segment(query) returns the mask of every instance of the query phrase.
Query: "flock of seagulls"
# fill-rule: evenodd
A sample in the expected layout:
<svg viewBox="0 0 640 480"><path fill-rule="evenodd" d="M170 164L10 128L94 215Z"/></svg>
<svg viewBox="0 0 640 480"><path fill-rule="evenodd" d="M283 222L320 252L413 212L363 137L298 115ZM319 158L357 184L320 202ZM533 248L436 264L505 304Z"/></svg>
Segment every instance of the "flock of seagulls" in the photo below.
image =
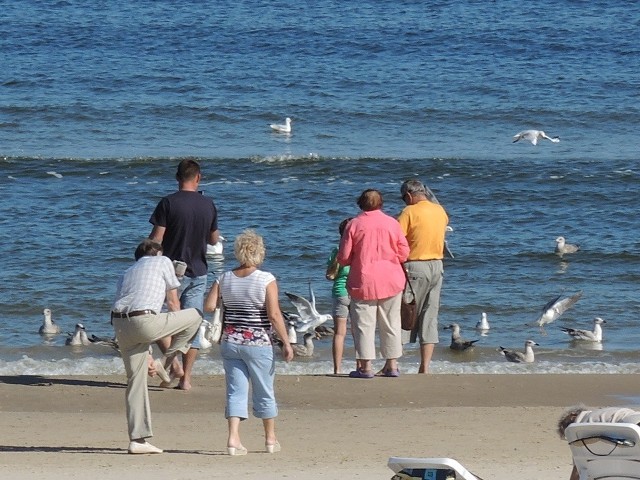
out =
<svg viewBox="0 0 640 480"><path fill-rule="evenodd" d="M560 137L556 136L552 137L548 136L543 130L529 129L527 130L521 131L513 136L513 143L523 140L529 141L532 145L536 146L539 140L548 140L554 143L560 142ZM290 117L285 117L285 124L270 124L269 126L274 133L285 134L290 134L292 130L291 124L292 122Z"/></svg>
<svg viewBox="0 0 640 480"><path fill-rule="evenodd" d="M571 296L564 297L560 295L549 301L542 309L541 313L536 321L526 326L538 326L545 335L544 326L549 324L556 320L575 304L582 296L583 292L579 291ZM564 327L559 328L570 336L572 341L585 342L592 344L601 344L603 340L603 334L602 325L607 322L599 316L593 319L593 330ZM507 361L515 363L533 363L535 359L533 347L540 345L533 340L529 339L524 342L524 352L507 349L501 346L497 349ZM461 329L458 323L452 323L442 328L451 331L451 342L449 348L454 351L463 352L473 348L478 340L466 340L461 335ZM476 324L476 332L485 337L490 328L486 312L482 312L481 318Z"/></svg>

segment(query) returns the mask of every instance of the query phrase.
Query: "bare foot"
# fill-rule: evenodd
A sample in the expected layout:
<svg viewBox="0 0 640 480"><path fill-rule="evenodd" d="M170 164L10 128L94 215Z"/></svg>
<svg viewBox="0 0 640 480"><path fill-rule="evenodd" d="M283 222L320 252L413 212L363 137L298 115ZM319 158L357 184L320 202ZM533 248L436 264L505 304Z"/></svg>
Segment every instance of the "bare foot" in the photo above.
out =
<svg viewBox="0 0 640 480"><path fill-rule="evenodd" d="M191 388L191 384L188 382L181 379L176 388L185 391L189 391Z"/></svg>

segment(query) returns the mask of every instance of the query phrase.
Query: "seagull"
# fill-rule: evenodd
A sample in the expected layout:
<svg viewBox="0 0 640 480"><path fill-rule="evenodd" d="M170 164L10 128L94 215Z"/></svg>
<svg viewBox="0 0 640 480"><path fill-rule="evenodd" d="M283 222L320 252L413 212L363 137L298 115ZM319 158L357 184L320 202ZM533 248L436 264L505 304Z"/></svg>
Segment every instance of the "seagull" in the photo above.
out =
<svg viewBox="0 0 640 480"><path fill-rule="evenodd" d="M283 317L285 321L285 325L287 329L288 338L290 343L297 343L297 337L296 326L300 321L300 316L289 312L282 312Z"/></svg>
<svg viewBox="0 0 640 480"><path fill-rule="evenodd" d="M293 344L291 345L295 355L301 357L309 357L313 356L314 349L313 338L315 334L310 332L304 333L304 344Z"/></svg>
<svg viewBox="0 0 640 480"><path fill-rule="evenodd" d="M222 243L227 240L220 234L218 240L215 245L207 244L206 257L212 257L219 256L223 254L224 244Z"/></svg>
<svg viewBox="0 0 640 480"><path fill-rule="evenodd" d="M116 338L110 339L112 338L99 337L92 334L89 340L92 344L108 346L119 352L119 345Z"/></svg>
<svg viewBox="0 0 640 480"><path fill-rule="evenodd" d="M463 351L473 347L478 340L465 340L461 337L460 333L460 329L459 324L453 323L443 328L452 330L451 337L450 349L459 351Z"/></svg>
<svg viewBox="0 0 640 480"><path fill-rule="evenodd" d="M315 328L329 320L333 320L331 314L319 314L315 306L315 298L310 281L309 283L310 300L293 293L285 292L285 293L296 308L300 317L295 329L297 333L315 332Z"/></svg>
<svg viewBox="0 0 640 480"><path fill-rule="evenodd" d="M60 333L60 326L56 324L52 319L52 311L48 308L43 309L43 323L39 329L39 333L43 335L54 335Z"/></svg>
<svg viewBox="0 0 640 480"><path fill-rule="evenodd" d="M490 327L487 316L486 312L482 312L481 317L481 319L477 322L476 327L476 329L482 331L486 331L490 329Z"/></svg>
<svg viewBox="0 0 640 480"><path fill-rule="evenodd" d="M315 338L320 339L327 336L332 336L336 333L335 332L334 328L329 326L323 325L321 325L315 328Z"/></svg>
<svg viewBox="0 0 640 480"><path fill-rule="evenodd" d="M206 320L202 320L202 321L196 334L196 338L200 345L202 349L208 349L212 347L212 343L209 339L211 332L211 328L212 326L210 322Z"/></svg>
<svg viewBox="0 0 640 480"><path fill-rule="evenodd" d="M554 137L550 137L546 135L544 131L540 130L526 130L520 132L513 136L513 143L517 142L522 139L530 141L533 145L537 144L538 140L545 139L549 140L554 143L558 143L560 140L559 136Z"/></svg>
<svg viewBox="0 0 640 480"><path fill-rule="evenodd" d="M524 345L525 345L525 353L506 349L500 346L499 348L500 352L506 359L508 361L516 363L534 363L534 357L533 346L540 346L532 340L526 340Z"/></svg>
<svg viewBox="0 0 640 480"><path fill-rule="evenodd" d="M556 245L555 250L555 254L561 257L565 254L575 253L580 250L580 245L574 244L566 243L564 236L560 236L555 239Z"/></svg>
<svg viewBox="0 0 640 480"><path fill-rule="evenodd" d="M561 295L548 302L543 308L540 316L531 326L539 325L541 333L545 334L544 325L552 322L559 318L563 313L574 305L581 297L583 292L579 290L577 293L560 301Z"/></svg>
<svg viewBox="0 0 640 480"><path fill-rule="evenodd" d="M593 321L594 326L592 331L581 329L575 329L571 328L561 327L561 330L569 335L574 340L592 342L602 342L603 338L603 333L601 325L606 324L605 320L599 317L595 317Z"/></svg>
<svg viewBox="0 0 640 480"><path fill-rule="evenodd" d="M291 128L291 120L288 116L285 120L285 124L270 124L271 129L278 133L291 133L292 129Z"/></svg>
<svg viewBox="0 0 640 480"><path fill-rule="evenodd" d="M91 343L87 336L85 328L81 322L75 325L75 330L73 334L68 334L68 337L65 342L65 345L73 346L88 345Z"/></svg>

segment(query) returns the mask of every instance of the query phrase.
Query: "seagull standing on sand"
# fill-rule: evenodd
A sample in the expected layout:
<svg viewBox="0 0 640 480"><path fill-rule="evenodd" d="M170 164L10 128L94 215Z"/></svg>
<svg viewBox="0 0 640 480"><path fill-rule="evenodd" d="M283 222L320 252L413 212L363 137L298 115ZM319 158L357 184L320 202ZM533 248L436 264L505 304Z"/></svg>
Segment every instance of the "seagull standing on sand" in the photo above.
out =
<svg viewBox="0 0 640 480"><path fill-rule="evenodd" d="M75 325L75 330L73 334L69 334L69 338L66 338L65 345L71 346L90 345L90 340L89 340L84 326L80 323Z"/></svg>
<svg viewBox="0 0 640 480"><path fill-rule="evenodd" d="M477 330L482 331L488 331L490 328L486 312L482 312L481 317L481 319L477 322L476 327Z"/></svg>
<svg viewBox="0 0 640 480"><path fill-rule="evenodd" d="M522 139L530 141L533 145L537 145L538 140L547 139L554 143L558 143L560 140L559 136L554 137L550 137L546 135L544 131L540 130L526 130L520 132L513 136L513 143L517 142Z"/></svg>
<svg viewBox="0 0 640 480"><path fill-rule="evenodd" d="M574 253L580 250L580 245L574 244L566 243L564 236L560 236L555 239L556 245L555 250L555 254L561 257L565 254L569 254Z"/></svg>
<svg viewBox="0 0 640 480"><path fill-rule="evenodd" d="M285 134L291 133L292 129L291 128L291 120L288 116L285 120L285 124L270 124L270 128L275 131L273 132L280 133L287 133Z"/></svg>
<svg viewBox="0 0 640 480"><path fill-rule="evenodd" d="M603 331L601 325L606 324L605 320L599 317L595 317L593 321L594 326L592 331L581 329L575 329L571 328L561 327L561 330L569 335L574 340L590 342L602 342L603 338Z"/></svg>
<svg viewBox="0 0 640 480"><path fill-rule="evenodd" d="M56 324L52 319L52 311L48 308L43 309L43 323L39 329L39 333L43 335L54 335L60 333L60 326Z"/></svg>
<svg viewBox="0 0 640 480"><path fill-rule="evenodd" d="M451 337L450 349L459 351L463 351L473 347L478 340L465 340L461 337L460 332L460 328L458 324L453 323L443 328L452 330Z"/></svg>
<svg viewBox="0 0 640 480"><path fill-rule="evenodd" d="M315 296L311 287L311 281L309 283L310 300L296 294L285 292L285 293L296 308L300 317L300 319L296 326L295 330L299 333L314 332L316 327L332 319L331 314L319 314L315 305Z"/></svg>
<svg viewBox="0 0 640 480"><path fill-rule="evenodd" d="M525 344L525 352L523 353L518 351L510 350L504 348L500 346L499 349L501 354L505 357L507 361L517 363L533 363L535 359L534 357L533 346L540 346L532 340L526 340L524 346Z"/></svg>
<svg viewBox="0 0 640 480"><path fill-rule="evenodd" d="M574 305L581 297L583 292L580 291L573 295L560 300L561 295L548 302L543 308L540 317L531 326L538 325L542 334L547 335L544 329L544 325L552 322L559 318L563 313Z"/></svg>

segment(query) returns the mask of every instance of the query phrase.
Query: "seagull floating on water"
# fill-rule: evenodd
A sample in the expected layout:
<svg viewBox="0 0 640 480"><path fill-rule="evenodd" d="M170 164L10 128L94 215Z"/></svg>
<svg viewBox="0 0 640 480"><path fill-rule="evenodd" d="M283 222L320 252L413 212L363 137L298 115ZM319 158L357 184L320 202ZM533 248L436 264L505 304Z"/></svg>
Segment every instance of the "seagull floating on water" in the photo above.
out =
<svg viewBox="0 0 640 480"><path fill-rule="evenodd" d="M561 330L569 335L574 340L590 342L602 342L603 338L603 331L601 325L606 324L605 320L599 317L595 317L593 321L593 331L586 330L582 329L575 329L571 328L561 327Z"/></svg>
<svg viewBox="0 0 640 480"><path fill-rule="evenodd" d="M308 332L304 334L304 344L291 344L293 351L296 356L303 357L312 357L314 350L313 338L316 333Z"/></svg>
<svg viewBox="0 0 640 480"><path fill-rule="evenodd" d="M452 330L451 337L450 349L459 351L463 351L473 347L478 340L465 340L461 337L460 332L460 328L458 324L453 323L443 328Z"/></svg>
<svg viewBox="0 0 640 480"><path fill-rule="evenodd" d="M540 316L531 326L539 325L541 333L545 334L544 325L552 322L559 318L563 313L574 305L581 297L583 292L581 291L569 297L567 297L561 300L561 295L548 302L543 308Z"/></svg>
<svg viewBox="0 0 640 480"><path fill-rule="evenodd" d="M544 131L540 130L526 130L520 132L513 136L513 143L517 142L522 139L530 141L533 145L537 145L538 140L547 139L554 143L558 143L560 140L559 136L554 137L550 137L546 135Z"/></svg>
<svg viewBox="0 0 640 480"><path fill-rule="evenodd" d="M309 286L310 300L296 294L285 292L285 293L296 308L300 317L299 321L296 325L295 330L299 333L314 332L315 328L329 320L333 320L331 314L321 314L316 310L315 301L315 296L311 286L311 282L309 282Z"/></svg>
<svg viewBox="0 0 640 480"><path fill-rule="evenodd" d="M89 340L84 326L80 323L75 325L75 330L73 334L67 334L70 336L65 340L65 345L72 346L90 345L90 340Z"/></svg>
<svg viewBox="0 0 640 480"><path fill-rule="evenodd" d="M60 333L60 326L56 324L52 319L52 311L48 308L43 309L43 323L39 329L39 333L43 335L54 335Z"/></svg>
<svg viewBox="0 0 640 480"><path fill-rule="evenodd" d="M482 312L481 317L481 319L477 322L476 327L477 330L486 331L490 329L490 326L488 321L487 314L486 312Z"/></svg>
<svg viewBox="0 0 640 480"><path fill-rule="evenodd" d="M279 133L291 133L292 129L291 128L291 120L288 116L285 120L285 124L270 124L270 128L276 132Z"/></svg>
<svg viewBox="0 0 640 480"><path fill-rule="evenodd" d="M510 350L504 348L500 346L499 348L500 352L504 356L507 361L517 363L533 363L535 359L533 350L532 346L540 346L532 340L526 340L524 346L525 344L525 352L523 353L518 351Z"/></svg>
<svg viewBox="0 0 640 480"><path fill-rule="evenodd" d="M561 257L565 254L569 254L574 253L580 250L580 245L567 243L563 236L560 236L555 239L556 245L555 249L555 253Z"/></svg>
<svg viewBox="0 0 640 480"><path fill-rule="evenodd" d="M120 352L118 343L116 338L111 338L99 337L92 334L89 340L92 344L108 346L117 351Z"/></svg>

